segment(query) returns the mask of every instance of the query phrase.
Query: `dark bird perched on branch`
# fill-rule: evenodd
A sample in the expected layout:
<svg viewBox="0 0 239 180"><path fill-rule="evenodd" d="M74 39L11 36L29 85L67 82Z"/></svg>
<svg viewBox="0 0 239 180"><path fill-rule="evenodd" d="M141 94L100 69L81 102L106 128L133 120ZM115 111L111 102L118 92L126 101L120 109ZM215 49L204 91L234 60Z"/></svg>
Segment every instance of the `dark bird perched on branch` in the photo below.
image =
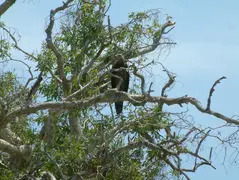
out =
<svg viewBox="0 0 239 180"><path fill-rule="evenodd" d="M40 73L37 78L37 79L31 88L31 89L28 94L27 97L26 101L31 101L33 97L36 93L40 85L42 80L43 80L43 76L42 78L43 73L41 71Z"/></svg>
<svg viewBox="0 0 239 180"><path fill-rule="evenodd" d="M120 91L122 91L127 92L129 87L129 72L125 69L128 67L126 62L123 56L122 55L118 55L116 56L117 60L116 63L113 65L112 70L112 74L113 74L111 78L111 82L112 88L116 88ZM115 102L115 107L117 115L118 114L122 113L123 103L123 101L119 101L121 102Z"/></svg>

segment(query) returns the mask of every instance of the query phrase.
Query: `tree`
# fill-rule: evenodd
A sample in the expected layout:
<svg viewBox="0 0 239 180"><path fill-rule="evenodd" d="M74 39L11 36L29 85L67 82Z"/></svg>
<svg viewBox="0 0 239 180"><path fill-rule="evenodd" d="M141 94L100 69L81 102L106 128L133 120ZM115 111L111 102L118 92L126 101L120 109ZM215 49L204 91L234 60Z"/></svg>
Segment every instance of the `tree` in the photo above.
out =
<svg viewBox="0 0 239 180"><path fill-rule="evenodd" d="M190 179L187 172L195 172L200 166L207 165L214 168L211 159L213 148L208 152L207 158L200 155L202 145L207 138L216 138L225 143L233 143L233 137L222 139L216 136L213 129L197 127L185 118L186 112L176 114L165 111L165 106L191 104L201 112L217 117L230 125L238 125L239 123L236 119L227 117L221 113L211 110L211 98L216 87L225 77L216 80L210 90L206 107L202 106L198 100L193 97L184 96L180 97L168 97L166 92L174 84L176 76L165 68L159 61L151 60L148 54L154 51L159 51L172 48L176 44L168 36L176 24L171 17L165 17L165 22L161 24L159 20L160 10L152 10L129 14L128 22L117 26L112 26L108 12L111 2L103 0L96 1L76 0L67 0L62 5L51 10L45 31L46 39L42 44L41 53L28 53L20 47L15 32L3 23L0 24L1 29L5 36L1 41L1 55L2 63L16 61L25 65L30 75L30 79L20 80L17 73L3 70L0 77L0 98L0 148L1 154L0 175L1 179L37 179L99 179L162 179L183 177ZM155 92L158 96L152 96L153 84L146 77L151 73L147 70L154 66L160 66L169 79L160 92ZM123 92L110 86L110 80L114 71L123 71L128 70L131 77L130 92ZM117 61L117 57L122 57L127 61L128 67L112 70L112 65ZM27 57L29 61L13 59L10 53L11 48L20 51ZM123 114L117 115L112 107L112 103L125 101ZM0 16L16 2L6 0L0 7ZM191 168L185 168L184 156L192 157L194 163ZM37 65L33 67L28 64L31 60ZM33 68L38 74L32 72ZM59 31L55 30L57 25Z"/></svg>

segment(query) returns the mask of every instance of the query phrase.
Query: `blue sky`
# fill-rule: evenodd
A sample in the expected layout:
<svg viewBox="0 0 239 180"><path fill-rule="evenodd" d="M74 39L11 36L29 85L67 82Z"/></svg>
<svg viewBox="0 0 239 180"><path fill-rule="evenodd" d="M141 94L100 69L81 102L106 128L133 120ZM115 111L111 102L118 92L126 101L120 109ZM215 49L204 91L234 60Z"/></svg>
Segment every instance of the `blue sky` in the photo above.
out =
<svg viewBox="0 0 239 180"><path fill-rule="evenodd" d="M238 105L239 98L237 95L239 91L239 83L238 81L239 73L238 69L239 65L239 26L238 22L239 14L239 1L235 0L203 0L199 1L183 0L119 0L112 0L111 17L112 24L118 24L126 21L128 13L134 11L141 11L156 8L161 8L163 12L172 16L177 23L175 28L171 33L171 38L178 43L171 51L169 55L160 57L161 62L169 69L177 74L178 78L175 88L168 94L173 97L187 94L197 98L205 105L209 90L214 81L223 75L228 78L217 86L212 100L212 106L213 110L221 112L228 116L239 114ZM41 0L31 4L26 1L20 0L5 14L2 16L2 20L6 22L7 26L17 28L21 38L20 45L26 50L30 52L40 48L41 42L45 39L45 35L44 31L46 18L49 14L50 10L63 2L61 0L49 1ZM207 167L200 168L196 173L191 175L193 180L208 179L215 179L219 180L230 179L237 179L238 175L237 170L239 166L234 163L226 162L225 167L221 165L223 153L213 157L214 164L217 168L217 170ZM195 108L189 106L190 112L193 116L195 121L204 125L208 125L217 126L222 124L222 120L217 119L211 116L199 113ZM157 78L154 83L155 92L159 92L163 84L161 78ZM21 69L21 66L13 64L11 68ZM23 58L19 53L14 53L15 58ZM151 54L152 58L156 57L156 54ZM159 74L162 72L156 72L155 68L155 73ZM229 133L230 129L225 131Z"/></svg>

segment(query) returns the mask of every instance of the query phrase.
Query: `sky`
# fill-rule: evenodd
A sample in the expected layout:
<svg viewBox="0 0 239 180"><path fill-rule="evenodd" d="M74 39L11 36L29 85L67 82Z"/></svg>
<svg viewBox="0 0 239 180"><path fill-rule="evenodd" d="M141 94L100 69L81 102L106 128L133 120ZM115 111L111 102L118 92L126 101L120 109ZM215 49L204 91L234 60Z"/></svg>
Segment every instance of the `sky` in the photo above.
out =
<svg viewBox="0 0 239 180"><path fill-rule="evenodd" d="M176 97L186 95L196 97L205 106L209 91L215 80L223 76L228 78L222 81L216 88L212 100L212 109L222 113L230 117L235 114L239 114L238 105L239 98L237 95L239 91L239 83L238 81L239 73L238 69L239 65L239 26L238 22L239 14L239 1L235 0L203 0L199 1L183 0L112 0L112 6L110 12L112 24L118 24L126 22L128 13L157 8L162 9L162 12L166 13L173 17L176 22L176 28L170 33L170 37L178 44L171 49L170 53L159 58L162 63L171 71L177 74L177 82L169 94L170 97ZM23 49L29 52L40 49L41 42L45 40L45 35L44 30L46 26L46 20L51 9L61 4L63 0L36 0L32 2L29 0L18 0L16 4L3 15L1 20L5 22L7 26L16 28L21 36L21 40L19 44ZM212 160L217 169L215 170L206 166L198 169L196 173L190 175L193 180L210 179L224 180L225 179L238 179L238 165L229 161L222 165L224 152L222 150L221 154L216 154ZM217 126L221 125L223 121L208 115L202 114L190 105L189 107L190 113L196 122L205 125ZM154 88L155 92L160 92L163 83L161 78L156 78L154 82ZM25 75L20 65L12 64L12 69L16 69ZM14 53L15 58L24 58L18 53ZM162 73L155 68L153 73L158 74ZM229 133L233 130L227 129L226 132ZM157 55L151 54L152 59ZM4 1L0 0L0 4Z"/></svg>

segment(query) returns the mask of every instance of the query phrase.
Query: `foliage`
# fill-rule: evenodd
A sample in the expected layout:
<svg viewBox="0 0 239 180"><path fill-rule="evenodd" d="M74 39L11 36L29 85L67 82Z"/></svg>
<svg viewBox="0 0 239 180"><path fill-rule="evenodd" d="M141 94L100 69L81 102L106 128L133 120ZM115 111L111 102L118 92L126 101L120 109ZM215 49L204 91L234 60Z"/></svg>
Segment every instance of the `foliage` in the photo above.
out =
<svg viewBox="0 0 239 180"><path fill-rule="evenodd" d="M164 110L164 105L180 105L189 103L195 106L199 111L213 115L227 121L234 122L233 120L210 110L210 100L206 109L194 98L185 96L178 98L168 98L165 92L175 82L175 76L163 66L161 66L168 77L168 81L160 92L155 92L161 96L152 96L152 84L147 77L152 75L151 68L161 64L157 60L150 60L148 53L170 48L175 44L168 35L176 23L166 17L165 23L159 23L160 11L156 10L129 13L128 22L112 27L108 11L112 2L104 0L94 1L68 0L61 6L51 11L49 21L45 31L47 36L46 41L42 42L41 51L37 53L29 53L20 48L13 33L2 23L0 24L3 32L8 34L7 38L0 40L1 59L13 60L9 52L10 48L20 51L31 61L37 65L31 68L24 60L16 60L26 65L31 76L25 83L19 80L14 72L1 72L0 77L0 106L1 110L0 131L0 163L0 175L1 179L34 179L38 177L55 177L59 179L156 179L177 179L182 177L189 178L186 172L195 171L202 165L213 166L211 162L211 151L208 159L200 155L201 145L207 137L212 136L208 130L196 126L185 118L186 113L173 114ZM128 93L120 92L110 87L111 68L118 58L124 58L127 62L131 76L131 87ZM112 103L120 100L126 101L123 114L116 116ZM191 169L183 168L182 162L185 155L195 159L195 164ZM223 78L215 82L210 93L209 101L216 84L218 84ZM33 78L32 68L39 73L37 78ZM59 31L55 31L56 22L59 22ZM60 18L55 18L57 13L61 13Z"/></svg>

